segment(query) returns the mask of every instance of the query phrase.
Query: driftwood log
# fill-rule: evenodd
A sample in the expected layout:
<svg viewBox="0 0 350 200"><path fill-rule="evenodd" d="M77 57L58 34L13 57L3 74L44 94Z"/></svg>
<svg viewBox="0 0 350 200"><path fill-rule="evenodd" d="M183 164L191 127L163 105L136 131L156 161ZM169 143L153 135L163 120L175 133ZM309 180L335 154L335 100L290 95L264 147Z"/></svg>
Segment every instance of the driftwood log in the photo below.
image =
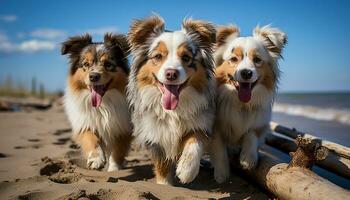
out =
<svg viewBox="0 0 350 200"><path fill-rule="evenodd" d="M269 147L265 145L260 150L260 158L259 165L255 169L245 172L249 177L268 190L280 199L293 200L308 200L312 199L325 200L331 199L334 200L342 200L350 197L350 192L342 188L319 176L307 168L290 166L288 163L284 163L271 153L273 150ZM241 170L238 162L232 162L232 167L238 170Z"/></svg>
<svg viewBox="0 0 350 200"><path fill-rule="evenodd" d="M328 151L328 155L324 160L320 160L316 161L316 165L320 167L336 174L345 178L350 179L350 160L346 158L341 157L337 154L332 151ZM278 149L286 153L293 152L295 152L297 148L297 144L291 140L286 138L284 138L274 134L269 134L266 138L266 144L273 147Z"/></svg>
<svg viewBox="0 0 350 200"><path fill-rule="evenodd" d="M325 147L330 151L334 152L334 153L340 155L338 156L343 157L349 159L350 159L350 148L346 147L336 143L325 140L321 140L321 139L309 134L304 133L296 130L297 129L291 129L280 125L274 122L271 122L270 125L271 129L276 132L291 138L294 139L296 139L300 134L302 137L302 138L314 140L316 141L317 140L319 141L321 146Z"/></svg>

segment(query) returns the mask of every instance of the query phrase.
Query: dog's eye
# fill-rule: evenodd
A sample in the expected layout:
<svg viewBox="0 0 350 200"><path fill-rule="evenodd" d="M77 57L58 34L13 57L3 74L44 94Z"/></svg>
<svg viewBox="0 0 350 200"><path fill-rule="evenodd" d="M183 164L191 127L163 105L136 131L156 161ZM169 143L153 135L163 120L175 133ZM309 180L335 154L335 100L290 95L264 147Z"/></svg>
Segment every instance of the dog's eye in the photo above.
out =
<svg viewBox="0 0 350 200"><path fill-rule="evenodd" d="M88 62L84 62L83 65L83 67L87 68L90 67L90 63Z"/></svg>
<svg viewBox="0 0 350 200"><path fill-rule="evenodd" d="M188 63L191 59L191 57L187 55L183 55L181 58L183 62Z"/></svg>
<svg viewBox="0 0 350 200"><path fill-rule="evenodd" d="M114 65L112 63L106 62L104 64L105 69L110 71L114 70Z"/></svg>
<svg viewBox="0 0 350 200"><path fill-rule="evenodd" d="M258 57L255 57L253 60L254 63L259 64L260 64L262 60Z"/></svg>
<svg viewBox="0 0 350 200"><path fill-rule="evenodd" d="M161 60L163 56L160 54L156 54L154 57L154 58L156 61L160 61Z"/></svg>
<svg viewBox="0 0 350 200"><path fill-rule="evenodd" d="M229 60L233 63L235 63L239 60L238 59L237 57L233 57Z"/></svg>

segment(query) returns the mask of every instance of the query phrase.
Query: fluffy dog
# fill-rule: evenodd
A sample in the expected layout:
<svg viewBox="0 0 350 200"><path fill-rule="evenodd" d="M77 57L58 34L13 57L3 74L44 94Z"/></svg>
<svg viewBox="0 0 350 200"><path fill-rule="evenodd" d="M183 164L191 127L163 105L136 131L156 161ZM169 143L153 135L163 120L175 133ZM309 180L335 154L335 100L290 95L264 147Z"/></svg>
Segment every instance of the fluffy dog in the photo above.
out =
<svg viewBox="0 0 350 200"><path fill-rule="evenodd" d="M287 41L286 34L278 29L267 26L255 28L251 37L239 37L239 32L238 28L234 26L218 28L217 37L217 48L215 54L216 67L215 71L216 75L218 92L217 103L217 115L214 127L214 132L212 150L212 163L214 167L214 174L216 181L220 183L225 181L230 175L227 147L237 146L241 148L240 157L240 163L243 168L248 170L254 168L258 162L258 147L265 134L270 131L269 124L271 118L272 106L277 87L279 77L278 60Z"/></svg>
<svg viewBox="0 0 350 200"><path fill-rule="evenodd" d="M107 157L109 161L108 171L114 171L120 169L124 161L124 158L128 151L131 139L131 125L125 91L129 70L127 58L127 53L129 49L126 37L122 35L118 35L106 34L103 43L93 43L90 35L87 34L82 36L72 37L63 43L61 54L69 54L70 64L70 69L65 96L65 109L73 129L73 138L81 147L83 152L87 159L87 166L91 169L99 169L104 167Z"/></svg>
<svg viewBox="0 0 350 200"><path fill-rule="evenodd" d="M151 152L155 167L156 181L160 184L172 184L172 169L176 163L176 175L182 183L192 182L199 172L200 160L212 128L215 106L214 100L215 96L215 78L213 73L214 63L212 49L215 39L215 29L211 24L203 21L184 20L182 24L182 30L170 32L164 30L164 20L157 16L152 16L142 20L135 20L132 24L128 36L134 58L129 78L128 88L128 99L133 110L132 119L134 126L134 135L136 141L148 147Z"/></svg>

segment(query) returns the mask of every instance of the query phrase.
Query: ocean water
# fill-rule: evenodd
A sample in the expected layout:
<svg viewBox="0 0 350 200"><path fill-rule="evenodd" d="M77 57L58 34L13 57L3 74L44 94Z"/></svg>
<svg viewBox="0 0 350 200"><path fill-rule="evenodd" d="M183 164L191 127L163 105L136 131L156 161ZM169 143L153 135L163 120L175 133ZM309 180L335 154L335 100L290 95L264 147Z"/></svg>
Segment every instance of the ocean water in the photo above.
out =
<svg viewBox="0 0 350 200"><path fill-rule="evenodd" d="M350 147L350 92L348 93L282 93L277 95L273 110L273 120L281 124L289 127L293 127L301 131Z"/></svg>

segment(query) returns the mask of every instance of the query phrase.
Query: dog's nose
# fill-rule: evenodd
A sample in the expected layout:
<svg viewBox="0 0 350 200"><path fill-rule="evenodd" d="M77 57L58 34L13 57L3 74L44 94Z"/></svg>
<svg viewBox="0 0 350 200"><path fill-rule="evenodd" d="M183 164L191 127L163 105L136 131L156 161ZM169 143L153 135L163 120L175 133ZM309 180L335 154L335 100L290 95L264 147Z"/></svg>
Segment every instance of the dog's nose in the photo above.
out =
<svg viewBox="0 0 350 200"><path fill-rule="evenodd" d="M166 79L170 81L173 81L177 79L179 75L179 71L174 69L167 69L165 72Z"/></svg>
<svg viewBox="0 0 350 200"><path fill-rule="evenodd" d="M253 75L253 71L248 69L242 69L240 73L242 78L247 80L251 79L252 75Z"/></svg>
<svg viewBox="0 0 350 200"><path fill-rule="evenodd" d="M91 82L96 82L100 80L101 76L101 74L99 73L93 72L89 74L89 78Z"/></svg>

